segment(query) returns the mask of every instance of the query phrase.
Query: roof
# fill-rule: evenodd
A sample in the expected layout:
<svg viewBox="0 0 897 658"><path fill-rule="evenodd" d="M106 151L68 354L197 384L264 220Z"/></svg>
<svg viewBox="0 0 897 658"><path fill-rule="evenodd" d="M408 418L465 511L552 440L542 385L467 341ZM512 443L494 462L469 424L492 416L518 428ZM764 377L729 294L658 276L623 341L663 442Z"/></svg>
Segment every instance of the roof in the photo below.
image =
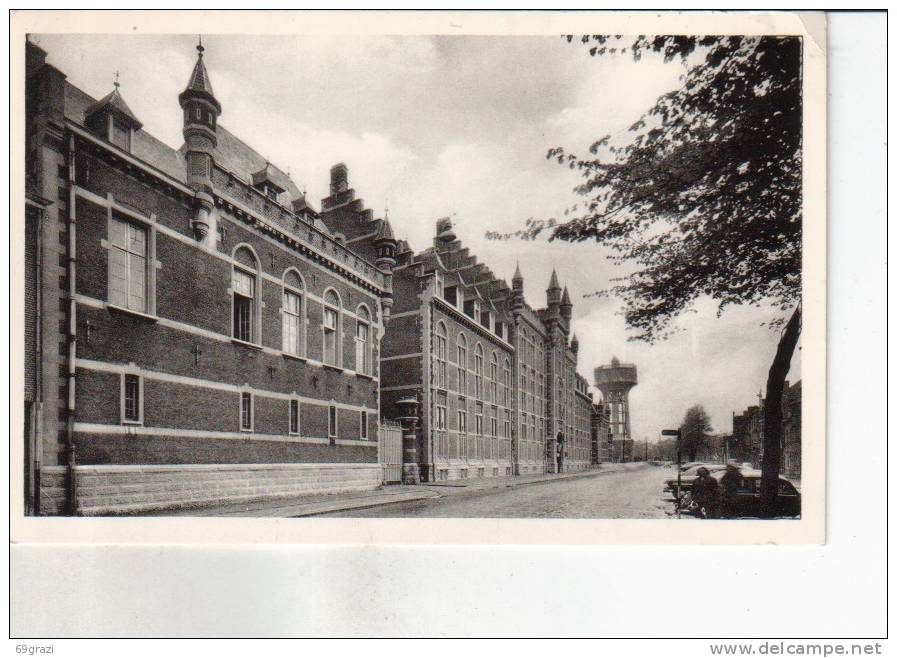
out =
<svg viewBox="0 0 897 658"><path fill-rule="evenodd" d="M181 182L186 182L186 174L184 161L182 155L177 151L157 139L144 130L140 129L134 131L131 144L131 151L134 156ZM83 127L90 108L98 104L95 99L77 87L66 81L64 86L65 118Z"/></svg>
<svg viewBox="0 0 897 658"><path fill-rule="evenodd" d="M142 123L134 114L128 106L120 93L118 84L116 83L114 90L98 101L90 105L85 111L85 118L103 109L110 108L127 117L130 121L134 123L136 128L142 127Z"/></svg>
<svg viewBox="0 0 897 658"><path fill-rule="evenodd" d="M185 95L192 94L198 95L206 98L214 104L219 113L221 112L221 106L215 97L213 92L210 78L204 64L202 56L203 48L200 44L197 48L199 54L197 60L190 77L187 86L179 96L179 99L183 104Z"/></svg>
<svg viewBox="0 0 897 658"><path fill-rule="evenodd" d="M558 280L557 274L555 269L553 269L550 280L548 289L560 289L560 286Z"/></svg>
<svg viewBox="0 0 897 658"><path fill-rule="evenodd" d="M291 200L303 196L298 187L286 173L271 163L264 157L220 124L218 124L216 131L218 142L214 152L214 157L217 164L229 170L244 180L251 182L254 174L267 169L266 178L286 192ZM182 154L187 149L185 145L178 151Z"/></svg>

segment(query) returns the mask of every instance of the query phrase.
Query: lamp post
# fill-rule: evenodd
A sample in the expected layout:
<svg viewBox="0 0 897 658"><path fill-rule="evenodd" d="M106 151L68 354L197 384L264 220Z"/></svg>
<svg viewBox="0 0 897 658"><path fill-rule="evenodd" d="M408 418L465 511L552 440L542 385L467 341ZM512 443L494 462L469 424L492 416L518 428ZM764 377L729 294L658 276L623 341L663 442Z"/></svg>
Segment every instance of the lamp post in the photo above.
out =
<svg viewBox="0 0 897 658"><path fill-rule="evenodd" d="M681 511L680 507L681 497L681 428L673 430L668 429L661 432L662 436L671 436L676 438L677 454L677 479L676 502L676 506L677 518L681 518Z"/></svg>

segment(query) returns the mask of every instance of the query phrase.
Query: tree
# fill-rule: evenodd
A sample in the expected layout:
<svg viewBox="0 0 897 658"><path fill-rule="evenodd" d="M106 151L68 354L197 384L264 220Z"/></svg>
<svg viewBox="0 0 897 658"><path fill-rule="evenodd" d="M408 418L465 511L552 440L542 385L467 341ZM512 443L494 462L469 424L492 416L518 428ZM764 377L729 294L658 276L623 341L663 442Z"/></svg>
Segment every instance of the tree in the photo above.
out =
<svg viewBox="0 0 897 658"><path fill-rule="evenodd" d="M705 446L709 434L713 431L709 416L702 405L694 405L687 410L680 429L681 435L682 450L686 453L689 461L696 461L698 452Z"/></svg>
<svg viewBox="0 0 897 658"><path fill-rule="evenodd" d="M704 296L716 301L718 316L731 304L768 305L780 312L772 326L783 329L768 376L761 492L767 506L776 495L780 456L782 389L800 333L801 313L802 144L801 41L798 37L682 36L639 37L624 43L621 37L582 36L592 57L629 51L637 61L647 52L661 53L667 62L682 61L685 65L680 88L663 95L630 127L625 140L609 134L592 143L590 157L581 158L559 147L549 150L548 157L581 173L582 183L574 189L585 201L569 209L565 221L529 219L524 229L510 234L487 233L487 237L533 239L544 233L552 240L595 241L610 248L613 261L630 266L630 272L601 293L622 299L625 322L637 332L634 338L652 342L670 335L674 319Z"/></svg>

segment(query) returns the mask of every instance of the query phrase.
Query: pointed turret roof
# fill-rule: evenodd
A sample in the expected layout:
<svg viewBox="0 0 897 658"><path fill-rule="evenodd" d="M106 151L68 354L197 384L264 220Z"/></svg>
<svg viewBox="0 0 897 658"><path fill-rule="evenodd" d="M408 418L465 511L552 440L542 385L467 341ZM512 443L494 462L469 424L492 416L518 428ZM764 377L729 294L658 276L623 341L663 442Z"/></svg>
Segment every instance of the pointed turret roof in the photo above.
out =
<svg viewBox="0 0 897 658"><path fill-rule="evenodd" d="M519 259L516 264L516 266L514 274L512 278L512 280L521 280L524 278L523 277L520 270L519 263Z"/></svg>
<svg viewBox="0 0 897 658"><path fill-rule="evenodd" d="M558 280L557 274L555 269L553 268L548 288L550 290L560 289L560 286Z"/></svg>
<svg viewBox="0 0 897 658"><path fill-rule="evenodd" d="M384 217L380 222L375 235L375 241L390 240L395 242L394 234L388 219Z"/></svg>
<svg viewBox="0 0 897 658"><path fill-rule="evenodd" d="M212 87L210 78L203 61L203 56L204 48L200 42L197 47L198 55L196 63L190 77L186 88L179 96L179 100L183 103L184 98L191 95L203 97L212 102L220 114L221 110L221 105L215 97Z"/></svg>
<svg viewBox="0 0 897 658"><path fill-rule="evenodd" d="M85 111L85 116L88 117L104 109L108 109L115 112L131 121L134 125L135 130L139 130L143 125L131 110L123 98L119 90L119 83L115 82L113 91L91 105Z"/></svg>
<svg viewBox="0 0 897 658"><path fill-rule="evenodd" d="M572 344L578 344L578 342L579 342L576 334L574 331L571 341Z"/></svg>
<svg viewBox="0 0 897 658"><path fill-rule="evenodd" d="M561 302L562 305L572 305L567 287L565 284L563 291Z"/></svg>

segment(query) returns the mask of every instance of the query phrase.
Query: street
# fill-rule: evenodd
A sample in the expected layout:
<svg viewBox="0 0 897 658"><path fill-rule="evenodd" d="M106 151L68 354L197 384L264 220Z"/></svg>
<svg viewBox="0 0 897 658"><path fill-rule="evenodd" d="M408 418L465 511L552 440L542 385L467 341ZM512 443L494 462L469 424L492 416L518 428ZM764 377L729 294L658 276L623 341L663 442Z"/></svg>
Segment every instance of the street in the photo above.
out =
<svg viewBox="0 0 897 658"><path fill-rule="evenodd" d="M466 491L462 488L432 487L444 495L438 498L386 505L370 508L331 513L322 515L332 517L506 518L545 518L656 519L669 518L667 513L674 509L668 494L662 492L664 479L672 472L668 469L645 465L620 472L596 472L587 476L555 481L551 481L497 490Z"/></svg>

